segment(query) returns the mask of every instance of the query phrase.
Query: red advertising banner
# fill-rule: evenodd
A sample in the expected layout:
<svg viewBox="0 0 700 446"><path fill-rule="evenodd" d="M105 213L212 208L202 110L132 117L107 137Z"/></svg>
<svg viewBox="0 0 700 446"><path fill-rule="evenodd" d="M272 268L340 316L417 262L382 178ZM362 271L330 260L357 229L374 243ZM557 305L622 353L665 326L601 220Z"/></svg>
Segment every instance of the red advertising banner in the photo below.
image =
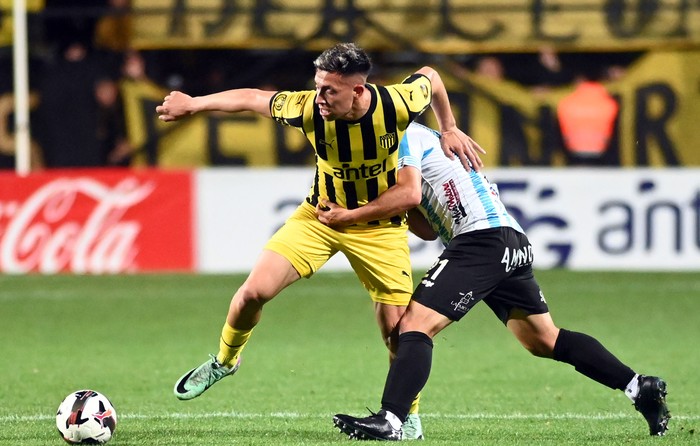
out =
<svg viewBox="0 0 700 446"><path fill-rule="evenodd" d="M193 244L193 173L188 171L131 170L124 169L80 169L76 170L54 170L35 173L22 177L10 172L0 172L0 273L56 273L63 272L92 274L158 271L192 271L194 267Z"/></svg>

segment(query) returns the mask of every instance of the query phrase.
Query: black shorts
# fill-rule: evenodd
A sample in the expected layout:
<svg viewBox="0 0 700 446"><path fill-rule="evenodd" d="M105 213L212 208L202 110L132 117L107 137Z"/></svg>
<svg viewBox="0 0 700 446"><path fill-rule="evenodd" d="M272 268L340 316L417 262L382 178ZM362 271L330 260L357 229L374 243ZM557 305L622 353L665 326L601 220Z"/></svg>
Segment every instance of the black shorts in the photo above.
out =
<svg viewBox="0 0 700 446"><path fill-rule="evenodd" d="M543 295L534 277L532 267L533 257L531 244L525 235L511 228L504 227L476 231L459 235L452 240L435 263L425 274L415 291L412 298L423 305L432 309L454 321L458 321L477 303L482 300L487 304L502 322L506 323L512 309L517 308L528 314L541 314L549 311Z"/></svg>

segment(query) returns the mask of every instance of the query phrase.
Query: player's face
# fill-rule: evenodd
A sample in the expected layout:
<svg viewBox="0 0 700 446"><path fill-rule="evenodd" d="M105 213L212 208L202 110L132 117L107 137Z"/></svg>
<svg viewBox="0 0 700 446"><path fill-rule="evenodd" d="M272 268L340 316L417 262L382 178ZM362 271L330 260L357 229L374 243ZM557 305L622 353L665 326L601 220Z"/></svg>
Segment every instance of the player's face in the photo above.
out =
<svg viewBox="0 0 700 446"><path fill-rule="evenodd" d="M362 77L357 75L344 76L337 73L329 72L321 70L317 70L315 75L316 95L315 103L318 105L321 116L325 121L332 121L346 118L352 113L354 101L357 96L354 88L362 81Z"/></svg>

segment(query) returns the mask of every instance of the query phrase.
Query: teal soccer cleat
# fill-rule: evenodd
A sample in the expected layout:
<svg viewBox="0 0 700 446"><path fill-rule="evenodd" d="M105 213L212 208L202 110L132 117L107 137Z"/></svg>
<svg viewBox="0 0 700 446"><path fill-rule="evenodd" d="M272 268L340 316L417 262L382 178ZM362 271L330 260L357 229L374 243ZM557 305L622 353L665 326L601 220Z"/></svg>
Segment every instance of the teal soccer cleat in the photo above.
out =
<svg viewBox="0 0 700 446"><path fill-rule="evenodd" d="M173 390L176 397L181 400L189 400L199 396L214 384L223 378L232 375L238 370L241 360L240 355L237 362L233 367L227 367L219 363L215 355L210 355L210 359L198 367L189 371L178 380Z"/></svg>
<svg viewBox="0 0 700 446"><path fill-rule="evenodd" d="M418 414L408 414L406 420L402 426L402 435L401 440L424 440L421 420Z"/></svg>

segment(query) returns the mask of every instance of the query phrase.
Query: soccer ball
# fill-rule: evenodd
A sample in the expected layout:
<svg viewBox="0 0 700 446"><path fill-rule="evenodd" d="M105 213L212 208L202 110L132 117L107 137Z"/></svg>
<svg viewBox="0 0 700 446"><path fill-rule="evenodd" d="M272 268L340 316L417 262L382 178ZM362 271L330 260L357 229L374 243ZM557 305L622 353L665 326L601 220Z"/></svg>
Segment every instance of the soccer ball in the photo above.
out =
<svg viewBox="0 0 700 446"><path fill-rule="evenodd" d="M61 436L68 444L105 444L111 439L117 424L117 413L109 400L103 395L93 390L79 390L68 395L59 405L56 416L56 425Z"/></svg>

